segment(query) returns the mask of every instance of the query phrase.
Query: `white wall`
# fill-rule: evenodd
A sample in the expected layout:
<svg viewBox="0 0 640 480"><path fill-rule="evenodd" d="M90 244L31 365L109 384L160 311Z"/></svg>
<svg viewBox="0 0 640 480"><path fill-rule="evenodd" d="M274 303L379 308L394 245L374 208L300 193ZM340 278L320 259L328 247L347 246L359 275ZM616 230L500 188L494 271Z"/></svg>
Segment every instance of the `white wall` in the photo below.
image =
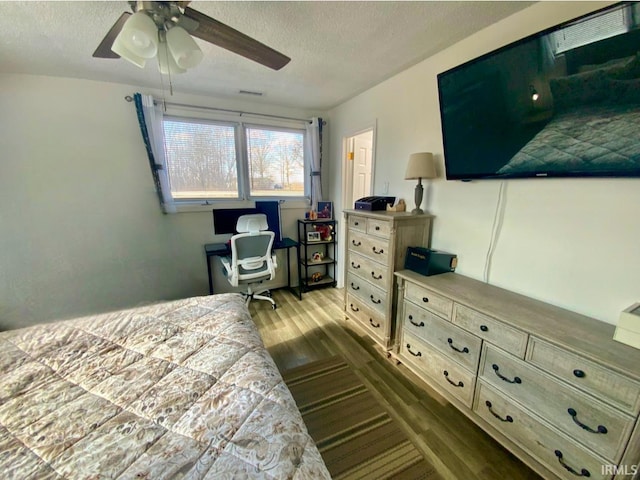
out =
<svg viewBox="0 0 640 480"><path fill-rule="evenodd" d="M615 324L621 310L640 300L640 179L537 179L506 181L506 205L503 225L496 247L489 281L493 284ZM447 182L443 174L443 151L436 79L437 74L482 54L537 31L604 6L610 2L540 2L480 32L433 57L399 74L330 111L332 174L331 192L338 212L346 206L341 202L342 138L362 126L377 122L376 167L374 194L382 194L385 181L390 183L389 194L406 199L408 206L412 207L415 182L403 180L406 163L411 152L433 151L440 165L440 176L426 194L425 206L436 216L431 247L456 253L459 258L457 272L482 280L501 181Z"/></svg>
<svg viewBox="0 0 640 480"><path fill-rule="evenodd" d="M133 105L123 99L137 91L135 87L82 80L22 75L0 75L0 156L0 328L14 328L40 322L127 307L159 300L206 294L208 285L203 245L214 241L211 212L163 215L159 207ZM303 118L312 117L311 112L243 104L227 100L175 95L173 102L233 108ZM295 236L295 219L302 216L304 209L284 212L285 235ZM280 275L286 284L284 268Z"/></svg>

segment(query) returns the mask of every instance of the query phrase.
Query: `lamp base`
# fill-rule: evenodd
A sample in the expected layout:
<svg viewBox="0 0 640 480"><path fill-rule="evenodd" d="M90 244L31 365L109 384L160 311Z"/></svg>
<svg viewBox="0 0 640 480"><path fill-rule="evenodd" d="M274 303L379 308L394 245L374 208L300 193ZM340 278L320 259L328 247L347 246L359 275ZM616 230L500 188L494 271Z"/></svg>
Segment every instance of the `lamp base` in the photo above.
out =
<svg viewBox="0 0 640 480"><path fill-rule="evenodd" d="M421 178L418 179L418 184L416 185L414 194L415 196L415 200L416 208L412 210L412 214L418 215L420 214L424 214L424 212L420 207L422 202L423 194L423 190L424 190L422 185Z"/></svg>

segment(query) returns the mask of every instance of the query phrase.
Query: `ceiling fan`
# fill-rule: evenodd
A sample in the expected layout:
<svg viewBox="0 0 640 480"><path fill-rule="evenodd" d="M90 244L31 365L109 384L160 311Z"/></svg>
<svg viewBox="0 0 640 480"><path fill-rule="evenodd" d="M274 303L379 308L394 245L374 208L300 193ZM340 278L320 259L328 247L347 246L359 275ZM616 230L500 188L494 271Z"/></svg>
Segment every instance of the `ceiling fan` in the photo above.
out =
<svg viewBox="0 0 640 480"><path fill-rule="evenodd" d="M161 73L181 73L198 64L202 57L202 52L190 36L194 36L245 57L275 70L279 70L289 62L290 58L252 38L187 6L190 1L128 1L134 13L124 12L109 31L93 54L96 58L123 58L142 68L147 60L157 55Z"/></svg>

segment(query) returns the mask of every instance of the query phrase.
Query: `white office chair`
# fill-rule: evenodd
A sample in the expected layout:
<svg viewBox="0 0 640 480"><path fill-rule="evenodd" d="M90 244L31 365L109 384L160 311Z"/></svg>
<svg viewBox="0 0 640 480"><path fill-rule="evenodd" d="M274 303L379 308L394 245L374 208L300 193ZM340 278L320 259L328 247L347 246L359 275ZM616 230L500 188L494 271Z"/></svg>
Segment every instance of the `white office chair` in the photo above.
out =
<svg viewBox="0 0 640 480"><path fill-rule="evenodd" d="M252 299L266 300L272 304L272 308L276 310L276 303L271 297L267 288L259 288L254 291L253 286L274 278L277 267L276 257L272 250L275 234L268 230L266 215L262 214L241 215L237 222L236 229L237 233L231 237L231 257L222 257L221 259L227 279L232 286L247 285L247 291L242 293L246 298L247 306Z"/></svg>

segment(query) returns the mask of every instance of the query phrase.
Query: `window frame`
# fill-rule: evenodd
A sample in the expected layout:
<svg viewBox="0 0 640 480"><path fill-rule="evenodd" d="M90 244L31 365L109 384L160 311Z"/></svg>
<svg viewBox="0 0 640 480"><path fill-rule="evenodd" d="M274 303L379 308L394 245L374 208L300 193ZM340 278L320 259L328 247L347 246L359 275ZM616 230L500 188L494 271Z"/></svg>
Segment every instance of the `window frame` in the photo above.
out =
<svg viewBox="0 0 640 480"><path fill-rule="evenodd" d="M164 124L165 120L188 123L233 126L236 151L236 164L238 195L233 197L214 197L174 198L172 191L168 192L177 211L192 211L209 210L212 205L219 203L233 203L243 206L256 200L271 200L283 202L309 202L311 193L311 182L310 177L311 163L308 134L302 121L292 121L280 120L266 121L256 120L249 122L245 122L227 118L223 115L207 116L194 116L175 113L164 113L163 118L163 143L165 147L165 167L158 172L166 178L166 183L170 189L171 184L168 171L170 162L166 154L166 138L164 134ZM251 191L249 156L249 150L247 142L247 128L250 128L286 132L301 133L303 141L303 177L304 191L302 195L253 195Z"/></svg>

